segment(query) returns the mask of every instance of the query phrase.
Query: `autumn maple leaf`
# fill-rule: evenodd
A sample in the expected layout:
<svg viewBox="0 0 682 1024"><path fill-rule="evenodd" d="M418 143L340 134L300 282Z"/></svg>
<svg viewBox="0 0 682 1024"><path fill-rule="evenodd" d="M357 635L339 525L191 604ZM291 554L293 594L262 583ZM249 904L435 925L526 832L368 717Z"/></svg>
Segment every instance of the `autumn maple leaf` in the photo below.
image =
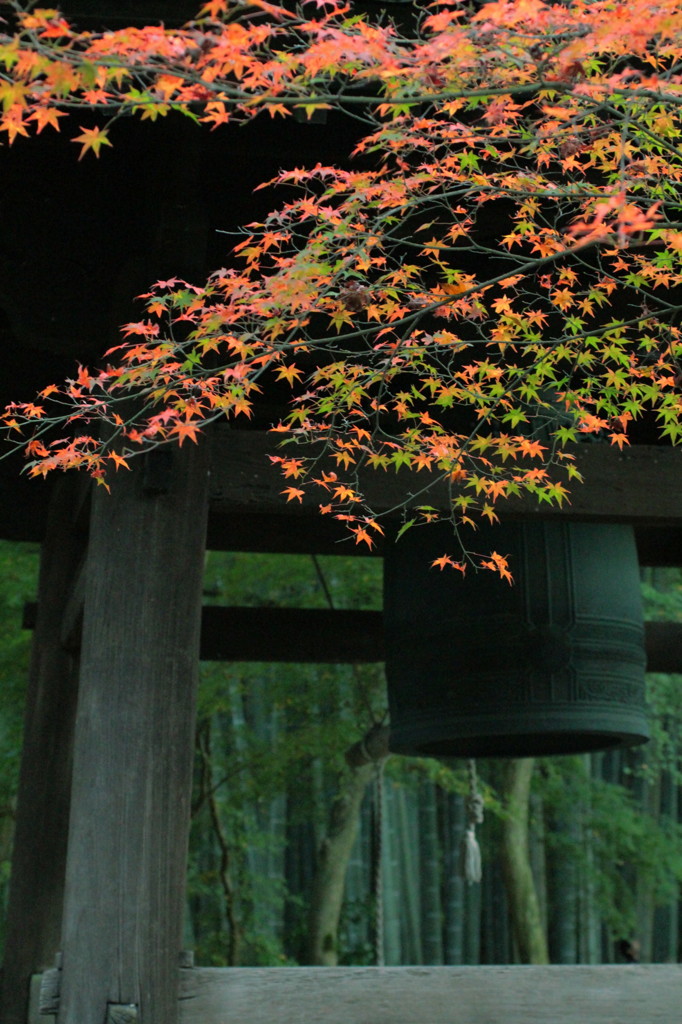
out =
<svg viewBox="0 0 682 1024"><path fill-rule="evenodd" d="M302 371L293 364L292 365L280 367L277 372L276 379L279 380L285 379L289 384L293 384L295 379L300 379L302 375Z"/></svg>
<svg viewBox="0 0 682 1024"><path fill-rule="evenodd" d="M305 493L302 489L296 488L292 486L284 489L281 493L287 496L287 502L295 499L302 503L302 498Z"/></svg>
<svg viewBox="0 0 682 1024"><path fill-rule="evenodd" d="M449 555L445 554L437 558L431 563L431 567L438 568L442 571L447 567L451 567L456 569L464 575L466 571L466 567L464 563L455 561Z"/></svg>
<svg viewBox="0 0 682 1024"><path fill-rule="evenodd" d="M60 130L58 118L67 116L65 112L61 111L54 107L43 106L38 108L30 117L29 120L34 121L37 126L36 130L38 135L46 125L50 125L58 131Z"/></svg>
<svg viewBox="0 0 682 1024"><path fill-rule="evenodd" d="M186 437L195 443L198 443L197 435L199 428L196 422L190 421L178 421L169 431L170 435L177 435L181 447Z"/></svg>
<svg viewBox="0 0 682 1024"><path fill-rule="evenodd" d="M111 452L108 457L110 460L114 462L117 472L119 468L129 469L130 468L126 460L119 454L115 452Z"/></svg>
<svg viewBox="0 0 682 1024"><path fill-rule="evenodd" d="M560 449L586 433L606 433L617 447L627 444L626 420L644 413L663 418L662 436L682 438L679 371L682 348L679 331L682 237L676 200L682 180L682 159L671 141L679 137L682 84L675 72L682 42L680 0L629 0L625 18L622 5L592 4L586 32L583 2L549 6L541 0L499 0L468 14L465 5L435 2L415 34L356 12L348 19L346 0L303 0L319 11L280 8L265 0L253 0L237 15L233 0L199 0L199 20L183 27L77 33L51 8L20 16L21 33L0 52L0 130L11 144L77 109L108 108L112 119L121 114L154 119L164 103L216 128L225 121L344 105L349 75L363 82L362 120L371 126L355 152L374 152L371 170L319 165L280 172L270 183L292 186L296 197L247 226L224 267L214 271L201 288L172 277L142 294L147 319L123 325L124 345L108 349L105 371L42 391L51 407L8 407L2 421L14 431L42 422L114 421L131 442L196 439L199 428L219 415L253 417L261 382L268 406L272 381L306 389L287 414L273 407L274 431L325 444L338 469L423 470L418 487L427 491L437 468L449 491L449 511L460 526L495 517L494 505L524 488L541 502L560 504L568 492L547 470L562 467L570 482L580 476ZM320 511L368 507L365 495L328 472L311 479L331 497ZM65 448L42 457L35 473L83 465L101 483L103 470L92 451ZM140 389L145 415L125 425L108 400L120 389ZM107 127L79 128L80 157L110 145ZM359 542L368 543L377 525L340 514ZM507 562L497 554L475 556L475 563L509 580ZM285 478L300 483L309 461L277 458ZM561 391L563 411L554 427L544 396ZM501 202L506 214L478 219L478 209ZM482 67L491 96L479 106L469 99L479 95ZM430 312L451 320L451 330L433 329ZM501 433L522 423L530 425L527 437ZM434 567L467 568L445 554ZM286 487L286 500L302 502L302 489ZM542 81L557 85L537 100ZM469 424L461 435L451 435L458 422Z"/></svg>
<svg viewBox="0 0 682 1024"><path fill-rule="evenodd" d="M92 150L97 158L99 156L100 150L103 145L110 146L112 145L108 137L106 129L102 129L98 126L91 129L86 129L81 126L82 134L73 138L72 141L77 143L79 142L83 145L78 158L80 161L87 151Z"/></svg>
<svg viewBox="0 0 682 1024"><path fill-rule="evenodd" d="M501 555L497 552L493 550L489 560L481 560L481 567L489 569L497 573L511 585L513 584L513 579L508 566L508 561L506 557Z"/></svg>
<svg viewBox="0 0 682 1024"><path fill-rule="evenodd" d="M227 9L227 0L207 0L207 2L203 4L200 10L200 15L207 15L214 19L218 19L220 15L225 13Z"/></svg>

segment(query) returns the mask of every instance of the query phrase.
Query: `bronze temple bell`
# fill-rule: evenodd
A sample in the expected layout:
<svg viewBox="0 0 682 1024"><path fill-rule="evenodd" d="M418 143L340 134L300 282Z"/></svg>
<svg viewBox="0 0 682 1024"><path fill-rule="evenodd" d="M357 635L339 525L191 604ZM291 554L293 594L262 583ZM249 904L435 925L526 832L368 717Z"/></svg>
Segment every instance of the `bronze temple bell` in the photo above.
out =
<svg viewBox="0 0 682 1024"><path fill-rule="evenodd" d="M386 665L391 723L390 750L401 754L438 757L517 757L580 753L640 743L650 738L645 711L644 673L646 663L639 572L633 529L629 526L574 523L502 524L476 533L469 543L481 552L495 550L509 556L515 583L511 586L489 571L470 572L463 578L455 570L430 568L434 559L457 544L449 524L412 529L386 549L384 589Z"/></svg>

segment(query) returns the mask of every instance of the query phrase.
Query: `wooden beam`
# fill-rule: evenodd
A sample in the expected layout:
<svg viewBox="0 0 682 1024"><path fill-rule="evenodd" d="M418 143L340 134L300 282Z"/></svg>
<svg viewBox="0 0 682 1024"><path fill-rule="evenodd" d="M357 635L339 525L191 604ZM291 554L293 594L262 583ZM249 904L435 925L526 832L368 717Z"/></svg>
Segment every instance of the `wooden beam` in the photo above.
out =
<svg viewBox="0 0 682 1024"><path fill-rule="evenodd" d="M180 1024L221 1024L225 1021L253 1024L308 1024L464 1024L654 1024L669 1024L678 1018L682 971L679 965L573 966L544 966L338 968L259 968L197 969L181 973Z"/></svg>
<svg viewBox="0 0 682 1024"><path fill-rule="evenodd" d="M644 567L675 566L682 566L682 528L635 526L635 534L639 564Z"/></svg>
<svg viewBox="0 0 682 1024"><path fill-rule="evenodd" d="M584 483L571 486L570 503L564 503L563 507L540 505L529 496L509 499L499 505L499 514L511 519L529 517L574 519L599 522L630 522L636 525L682 527L682 448L655 446L632 446L621 451L607 444L586 443L573 446L577 466L584 478ZM292 518L316 517L324 494L314 487L305 493L301 503L286 503L282 494L286 481L267 456L277 452L277 435L261 431L221 430L212 438L211 514L220 517L237 513L245 515L287 515ZM433 475L403 470L394 473L368 470L361 473L360 483L372 507L381 514L400 506L406 497L412 505L428 503L438 508L448 507L448 488ZM307 454L304 446L283 449L288 455Z"/></svg>
<svg viewBox="0 0 682 1024"><path fill-rule="evenodd" d="M300 507L297 502L287 503L282 493L285 481L266 456L276 451L276 436L262 431L219 430L215 433L207 545L212 550L369 555L381 555L381 539L370 553L364 544L357 546L342 525L317 511L322 495L306 494ZM499 513L509 518L536 517L632 522L636 529L641 565L682 565L682 450L652 446L634 446L622 453L608 445L587 444L577 447L578 462L585 476L585 484L573 486L570 503L561 509L535 505L530 499L499 504ZM0 509L0 536L21 540L41 540L45 530L45 488L40 481L27 480L0 463ZM428 475L401 470L398 474L367 472L368 493L379 512L395 507L408 492L415 494L428 480ZM444 504L445 491L442 485L428 495L430 504Z"/></svg>
<svg viewBox="0 0 682 1024"><path fill-rule="evenodd" d="M383 612L374 610L342 610L227 606L206 606L202 609L201 660L216 661L327 663L336 664L384 661ZM682 673L682 622L645 622L645 639L649 672ZM25 607L24 628L34 628L37 605L29 602ZM74 651L78 645L78 633L69 633L67 648Z"/></svg>
<svg viewBox="0 0 682 1024"><path fill-rule="evenodd" d="M217 551L234 551L279 554L312 554L366 556L380 556L384 550L379 534L374 548L370 550L365 544L356 545L350 533L337 521L311 510L304 514L291 513L290 508L284 505L277 511L268 513L250 512L226 512L223 507L213 504L210 509L207 538L207 549Z"/></svg>
<svg viewBox="0 0 682 1024"><path fill-rule="evenodd" d="M78 685L77 661L60 640L64 609L86 542L78 528L79 482L77 476L61 476L51 495L46 534L41 553L39 596L32 647L16 820L3 966L0 979L0 1020L5 1024L24 1024L29 981L32 973L52 963L60 946L71 783L71 768Z"/></svg>
<svg viewBox="0 0 682 1024"><path fill-rule="evenodd" d="M373 610L340 610L293 608L208 606L202 609L201 660L257 662L341 663L380 662L385 659L383 622L383 612ZM682 673L682 622L645 622L645 637L647 656L647 670L651 672Z"/></svg>
<svg viewBox="0 0 682 1024"><path fill-rule="evenodd" d="M86 560L84 556L66 593L61 627L60 638L63 648L68 651L75 651L79 649L82 629L83 609L85 590L85 576Z"/></svg>
<svg viewBox="0 0 682 1024"><path fill-rule="evenodd" d="M208 473L206 445L175 449L166 494L145 494L142 464L120 478L110 496L98 488L94 496L86 573L79 691L62 936L63 963L59 1008L59 1024L138 1019L146 1024L177 1024L176 969L181 944L193 755L195 690L197 676Z"/></svg>
<svg viewBox="0 0 682 1024"><path fill-rule="evenodd" d="M647 658L647 671L654 673L682 673L682 622L658 622L650 621L645 623L645 627Z"/></svg>
<svg viewBox="0 0 682 1024"><path fill-rule="evenodd" d="M381 536L377 534L374 547L370 550L365 544L356 545L351 535L341 524L327 516L291 514L286 506L277 513L226 514L214 507L209 518L207 544L207 549L280 554L318 554L363 557L383 557L384 547ZM682 527L634 525L640 566L682 566Z"/></svg>
<svg viewBox="0 0 682 1024"><path fill-rule="evenodd" d="M231 607L209 606L202 609L201 660L319 663L339 664L383 661L383 616L381 611L371 611L254 607Z"/></svg>

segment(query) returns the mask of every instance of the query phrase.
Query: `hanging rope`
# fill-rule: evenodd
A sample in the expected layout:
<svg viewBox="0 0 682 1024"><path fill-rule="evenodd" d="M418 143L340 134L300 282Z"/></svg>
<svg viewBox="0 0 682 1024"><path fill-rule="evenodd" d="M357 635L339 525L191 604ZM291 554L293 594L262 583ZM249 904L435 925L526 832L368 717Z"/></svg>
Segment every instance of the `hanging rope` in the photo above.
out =
<svg viewBox="0 0 682 1024"><path fill-rule="evenodd" d="M478 789L478 784L475 758L467 760L467 767L469 791L465 801L465 806L467 818L467 825L462 842L461 859L462 875L469 884L480 883L482 876L481 854L479 844L475 834L476 825L483 823L483 799Z"/></svg>

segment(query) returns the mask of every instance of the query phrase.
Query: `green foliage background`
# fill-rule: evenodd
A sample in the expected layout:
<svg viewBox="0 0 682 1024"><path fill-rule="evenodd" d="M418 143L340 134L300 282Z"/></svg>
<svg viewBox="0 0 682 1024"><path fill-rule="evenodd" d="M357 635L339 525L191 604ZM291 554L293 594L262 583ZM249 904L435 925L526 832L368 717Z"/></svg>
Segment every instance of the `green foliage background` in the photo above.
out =
<svg viewBox="0 0 682 1024"><path fill-rule="evenodd" d="M385 720L385 691L381 665L202 664L185 944L195 949L199 963L289 964L304 962L310 889L333 803L349 774L343 755L374 723ZM682 879L680 740L682 693L679 676L649 676L654 738L644 749L537 762L531 809L531 855L553 959L571 962L613 960L615 940L631 936L641 943L643 959L678 959L680 950L679 884ZM514 962L515 954L507 923L499 859L499 836L505 815L498 791L499 764L478 764L486 801L486 821L479 831L484 861L483 885L465 886L458 873L466 782L463 766L393 757L387 761L384 782L383 882L384 950L387 963ZM381 560L372 558L208 554L203 600L218 605L381 608ZM21 628L23 605L37 594L38 551L34 546L1 542L0 557L0 896L6 901L30 634ZM370 783L362 810L359 835L350 861L338 943L339 963L373 963L377 908L373 880L377 847L377 789ZM647 618L682 620L682 576L679 570L645 570L643 586Z"/></svg>
<svg viewBox="0 0 682 1024"><path fill-rule="evenodd" d="M30 632L21 629L25 602L36 597L38 565L38 550L36 546L0 541L0 893L3 909L6 904L7 883L10 871L10 860L14 813L23 727L23 712L30 652ZM0 919L0 938L4 937L4 913Z"/></svg>

